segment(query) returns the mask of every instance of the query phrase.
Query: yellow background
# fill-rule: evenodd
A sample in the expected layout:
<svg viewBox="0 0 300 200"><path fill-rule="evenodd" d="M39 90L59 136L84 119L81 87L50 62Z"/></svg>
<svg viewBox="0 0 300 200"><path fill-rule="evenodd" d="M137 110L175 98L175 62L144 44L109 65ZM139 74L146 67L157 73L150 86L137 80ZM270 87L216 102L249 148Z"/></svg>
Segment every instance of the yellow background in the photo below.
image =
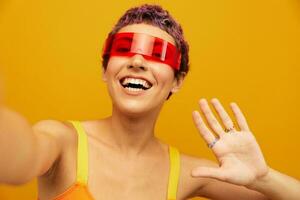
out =
<svg viewBox="0 0 300 200"><path fill-rule="evenodd" d="M274 168L295 177L300 178L299 146L300 142L299 122L300 116L300 99L299 95L300 63L300 2L295 0L252 0L244 1L236 0L182 1L178 0L162 1L123 1L111 0L107 1L51 0L46 1L32 0L0 0L0 71L4 75L6 104L26 116L31 123L44 119L85 119L100 118L110 114L111 106L105 85L101 80L100 52L106 35L126 9L142 3L158 3L165 7L182 25L190 47L191 70L181 91L172 97L165 105L156 128L157 136L164 141L177 147L183 152L193 155L214 159L214 157L201 138L193 124L191 114L193 110L198 108L197 101L202 97L209 99L217 96L229 111L229 102L235 101L239 104L259 142L269 165ZM0 186L0 199L35 199L37 194L35 180L25 185L18 187Z"/></svg>

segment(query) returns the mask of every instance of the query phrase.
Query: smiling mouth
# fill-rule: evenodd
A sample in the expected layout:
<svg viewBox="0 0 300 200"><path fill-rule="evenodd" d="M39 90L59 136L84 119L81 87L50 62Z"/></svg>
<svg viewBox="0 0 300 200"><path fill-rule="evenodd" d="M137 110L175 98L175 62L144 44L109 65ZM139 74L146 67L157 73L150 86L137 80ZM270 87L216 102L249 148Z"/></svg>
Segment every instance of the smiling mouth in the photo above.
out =
<svg viewBox="0 0 300 200"><path fill-rule="evenodd" d="M150 89L152 86L153 85L149 82L143 79L135 78L125 77L121 79L120 80L120 84L125 88L131 91L135 91L146 90Z"/></svg>

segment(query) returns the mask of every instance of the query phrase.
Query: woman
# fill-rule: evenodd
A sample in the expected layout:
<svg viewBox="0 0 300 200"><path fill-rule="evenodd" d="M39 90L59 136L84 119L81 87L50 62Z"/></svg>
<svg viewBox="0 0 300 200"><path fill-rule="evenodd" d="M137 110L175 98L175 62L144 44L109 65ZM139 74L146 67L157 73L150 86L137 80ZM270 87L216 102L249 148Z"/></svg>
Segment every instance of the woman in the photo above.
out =
<svg viewBox="0 0 300 200"><path fill-rule="evenodd" d="M22 116L4 107L0 111L0 154L1 158L0 173L0 182L8 184L23 184L38 176L39 199L131 199L185 199L198 196L214 199L290 199L300 199L300 182L271 169L266 163L241 111L235 103L230 104L240 129L233 127L233 123L217 99L211 101L226 128L224 131L214 116L205 99L200 100L200 108L214 134L210 131L197 111L193 113L195 125L218 159L219 165L207 160L180 154L177 149L166 144L154 137L155 122L164 103L171 95L179 90L188 71L188 45L184 40L181 28L165 10L158 6L144 5L126 11L108 37L103 53L103 79L106 83L113 103L112 115L104 119L80 122L76 121L62 122L51 120L41 121L31 127Z"/></svg>

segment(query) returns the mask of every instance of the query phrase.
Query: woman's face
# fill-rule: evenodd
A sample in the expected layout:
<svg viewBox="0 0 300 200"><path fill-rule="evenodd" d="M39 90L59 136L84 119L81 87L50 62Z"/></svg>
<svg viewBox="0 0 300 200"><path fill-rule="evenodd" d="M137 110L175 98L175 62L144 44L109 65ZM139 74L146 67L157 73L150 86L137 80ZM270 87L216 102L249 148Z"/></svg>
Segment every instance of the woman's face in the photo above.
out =
<svg viewBox="0 0 300 200"><path fill-rule="evenodd" d="M158 111L166 100L170 92L176 92L179 88L182 82L177 80L174 75L174 69L167 64L149 60L147 60L141 55L137 54L130 57L118 56L111 56L106 69L103 73L103 80L107 83L108 91L112 99L113 106L123 112L134 115L147 113L154 110ZM175 45L174 39L166 32L157 27L146 24L134 24L123 27L118 33L125 32L129 32L142 33L163 39ZM143 89L133 89L129 83L139 83L145 86Z"/></svg>

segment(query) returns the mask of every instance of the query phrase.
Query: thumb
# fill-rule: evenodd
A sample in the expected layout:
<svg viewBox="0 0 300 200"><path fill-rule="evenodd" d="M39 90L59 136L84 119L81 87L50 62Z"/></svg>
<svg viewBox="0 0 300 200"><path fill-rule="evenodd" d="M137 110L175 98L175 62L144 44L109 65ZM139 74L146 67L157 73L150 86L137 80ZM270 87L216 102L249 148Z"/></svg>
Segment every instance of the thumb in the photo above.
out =
<svg viewBox="0 0 300 200"><path fill-rule="evenodd" d="M212 168L214 167L197 167L192 170L191 175L196 178L197 177L211 178L216 179L223 181L225 180L225 176L223 171L218 167Z"/></svg>

